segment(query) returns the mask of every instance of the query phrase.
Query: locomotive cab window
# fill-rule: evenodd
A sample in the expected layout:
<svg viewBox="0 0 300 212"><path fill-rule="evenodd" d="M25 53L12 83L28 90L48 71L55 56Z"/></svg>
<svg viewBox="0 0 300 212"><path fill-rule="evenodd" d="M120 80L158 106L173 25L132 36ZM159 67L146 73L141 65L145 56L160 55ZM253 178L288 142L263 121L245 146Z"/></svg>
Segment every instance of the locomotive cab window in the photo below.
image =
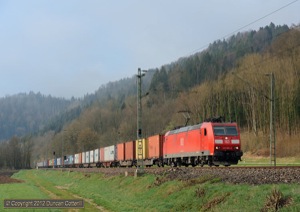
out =
<svg viewBox="0 0 300 212"><path fill-rule="evenodd" d="M237 130L235 126L215 126L214 128L213 126L214 134L215 135L219 136L224 135L229 135L234 136L238 135L238 134Z"/></svg>
<svg viewBox="0 0 300 212"><path fill-rule="evenodd" d="M236 127L226 127L226 134L229 135L238 135L238 133Z"/></svg>

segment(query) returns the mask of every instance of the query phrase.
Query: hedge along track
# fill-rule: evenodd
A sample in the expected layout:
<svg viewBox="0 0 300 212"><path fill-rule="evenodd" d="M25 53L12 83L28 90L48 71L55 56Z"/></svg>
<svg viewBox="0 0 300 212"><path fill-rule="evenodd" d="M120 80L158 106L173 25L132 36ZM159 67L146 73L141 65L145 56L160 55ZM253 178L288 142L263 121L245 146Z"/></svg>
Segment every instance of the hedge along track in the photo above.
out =
<svg viewBox="0 0 300 212"><path fill-rule="evenodd" d="M79 211L83 210L92 211L107 211L106 209L101 206L100 206L95 203L90 199L85 198L72 193L68 191L69 186L68 185L64 186L56 186L52 183L48 181L42 180L42 178L39 178L37 174L28 174L27 172L27 176L26 174L27 179L33 182L41 191L49 196L50 199L83 199L84 201L84 209L71 209L73 208L67 209L60 209L63 211Z"/></svg>
<svg viewBox="0 0 300 212"><path fill-rule="evenodd" d="M282 183L287 184L296 183L300 183L300 166L253 166L249 167L241 166L234 166L230 167L168 167L160 168L156 167L146 168L143 169L144 173L148 174L152 174L160 176L165 176L171 180L185 180L197 178L204 176L211 176L219 179L224 182L227 182L235 184L251 184L255 185L264 184L277 184ZM70 171L71 172L75 171L79 172L88 173L100 173L104 174L108 176L120 175L124 175L134 176L137 170L136 168L56 168L52 169L46 169L49 170Z"/></svg>

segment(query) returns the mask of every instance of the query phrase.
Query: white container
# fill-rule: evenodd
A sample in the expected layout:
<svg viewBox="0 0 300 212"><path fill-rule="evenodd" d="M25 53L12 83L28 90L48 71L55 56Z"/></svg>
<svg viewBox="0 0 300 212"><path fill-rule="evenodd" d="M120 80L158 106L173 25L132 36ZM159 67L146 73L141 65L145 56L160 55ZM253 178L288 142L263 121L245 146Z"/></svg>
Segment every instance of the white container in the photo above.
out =
<svg viewBox="0 0 300 212"><path fill-rule="evenodd" d="M94 163L94 150L91 150L89 154L89 161L90 163Z"/></svg>
<svg viewBox="0 0 300 212"><path fill-rule="evenodd" d="M94 163L95 163L99 162L100 154L98 153L100 153L99 149L95 149L94 152Z"/></svg>
<svg viewBox="0 0 300 212"><path fill-rule="evenodd" d="M78 153L76 154L75 155L75 164L79 164L79 153Z"/></svg>
<svg viewBox="0 0 300 212"><path fill-rule="evenodd" d="M88 163L86 164L90 163L90 159L89 161L90 157L89 154L90 156L90 152L88 150L85 155L85 159L86 157L85 162L86 163Z"/></svg>
<svg viewBox="0 0 300 212"><path fill-rule="evenodd" d="M113 146L105 147L104 150L104 161L106 162L113 161L117 158L115 157L116 155L116 145L111 145Z"/></svg>
<svg viewBox="0 0 300 212"><path fill-rule="evenodd" d="M61 158L57 158L57 164L55 165L59 166L63 165L62 164L61 160L62 162Z"/></svg>
<svg viewBox="0 0 300 212"><path fill-rule="evenodd" d="M86 162L86 153L84 152L82 152L82 164L85 164Z"/></svg>
<svg viewBox="0 0 300 212"><path fill-rule="evenodd" d="M44 163L42 162L38 162L37 165L37 167L43 167Z"/></svg>

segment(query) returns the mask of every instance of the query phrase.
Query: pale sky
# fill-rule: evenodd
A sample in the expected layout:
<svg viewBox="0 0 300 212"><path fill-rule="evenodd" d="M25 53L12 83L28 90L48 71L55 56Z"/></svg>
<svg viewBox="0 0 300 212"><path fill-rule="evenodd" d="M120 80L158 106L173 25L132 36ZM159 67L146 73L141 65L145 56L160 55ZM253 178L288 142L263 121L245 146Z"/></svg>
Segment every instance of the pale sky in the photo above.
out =
<svg viewBox="0 0 300 212"><path fill-rule="evenodd" d="M158 68L201 50L209 44L228 35L245 26L241 31L256 30L273 22L276 26L284 24L289 26L300 23L300 0L205 0L150 0L52 0L0 0L0 97L31 91L53 96L69 98L73 97L82 97L88 93L94 93L101 85L127 77L131 77L136 74L139 67L143 69ZM290 3L288 7L282 8Z"/></svg>

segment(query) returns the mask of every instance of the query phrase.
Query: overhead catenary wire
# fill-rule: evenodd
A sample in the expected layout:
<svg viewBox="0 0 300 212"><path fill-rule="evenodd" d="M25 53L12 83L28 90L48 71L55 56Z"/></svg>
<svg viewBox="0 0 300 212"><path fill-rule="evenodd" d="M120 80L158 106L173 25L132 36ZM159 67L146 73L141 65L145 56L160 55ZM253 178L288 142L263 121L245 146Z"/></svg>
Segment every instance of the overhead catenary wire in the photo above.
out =
<svg viewBox="0 0 300 212"><path fill-rule="evenodd" d="M287 4L286 4L279 8L251 22L229 33L215 40L227 39L225 38L227 38L231 36L245 28L251 26L251 25L260 21L274 14L287 7L288 7L293 4L299 1L300 0L295 0L291 2ZM189 56L202 50L210 45L210 43L209 43L207 44L206 44L201 47L194 50L188 54L186 55Z"/></svg>

